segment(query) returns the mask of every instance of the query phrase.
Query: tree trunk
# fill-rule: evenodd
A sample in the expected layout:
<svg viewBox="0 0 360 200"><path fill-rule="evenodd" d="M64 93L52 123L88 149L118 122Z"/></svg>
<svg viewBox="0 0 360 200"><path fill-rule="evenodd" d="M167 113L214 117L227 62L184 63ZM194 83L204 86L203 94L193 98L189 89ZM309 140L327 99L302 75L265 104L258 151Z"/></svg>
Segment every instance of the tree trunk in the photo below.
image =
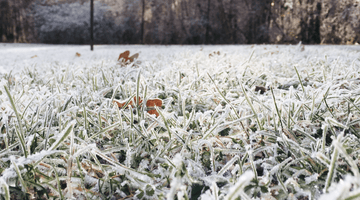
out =
<svg viewBox="0 0 360 200"><path fill-rule="evenodd" d="M210 42L209 36L210 26L210 7L211 3L210 5L211 0L208 0L207 16L205 17L207 17L206 26L205 41L206 44L209 44Z"/></svg>
<svg viewBox="0 0 360 200"><path fill-rule="evenodd" d="M140 38L141 36L140 41L141 42L139 43L144 44L144 26L145 22L144 22L145 6L145 0L142 0L142 9L141 24L141 29Z"/></svg>
<svg viewBox="0 0 360 200"><path fill-rule="evenodd" d="M93 33L93 23L94 19L93 21L94 17L94 7L93 0L91 0L90 7L91 7L90 10L90 37L91 47L91 51L93 51L94 40Z"/></svg>
<svg viewBox="0 0 360 200"><path fill-rule="evenodd" d="M225 33L223 40L224 42L228 44L232 43L233 39L232 34L231 27L228 16L226 16L226 15L223 4L222 0L218 0L219 6L219 15L221 23L223 27L223 29Z"/></svg>

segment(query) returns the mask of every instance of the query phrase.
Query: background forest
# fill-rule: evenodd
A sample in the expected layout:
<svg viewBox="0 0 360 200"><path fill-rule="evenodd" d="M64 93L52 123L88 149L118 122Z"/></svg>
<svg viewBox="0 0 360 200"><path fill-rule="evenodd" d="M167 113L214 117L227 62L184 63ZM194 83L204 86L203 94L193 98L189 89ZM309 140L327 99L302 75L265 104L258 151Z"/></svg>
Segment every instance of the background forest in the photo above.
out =
<svg viewBox="0 0 360 200"><path fill-rule="evenodd" d="M305 44L351 44L360 43L360 0L354 0L100 0L95 2L94 27L94 38L96 44L260 44L264 43L285 44L301 42ZM0 0L0 42L19 42L65 44L87 44L90 40L89 26L90 10L90 0Z"/></svg>

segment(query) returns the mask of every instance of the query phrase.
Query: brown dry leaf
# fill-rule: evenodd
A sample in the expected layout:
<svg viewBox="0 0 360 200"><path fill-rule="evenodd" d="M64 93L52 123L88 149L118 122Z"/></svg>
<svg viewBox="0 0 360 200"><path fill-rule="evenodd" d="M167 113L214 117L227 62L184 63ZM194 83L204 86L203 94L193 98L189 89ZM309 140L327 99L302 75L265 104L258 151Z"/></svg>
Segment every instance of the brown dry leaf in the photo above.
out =
<svg viewBox="0 0 360 200"><path fill-rule="evenodd" d="M139 56L139 53L137 53L135 54L130 57L129 58L130 62L133 62L135 58L136 60Z"/></svg>
<svg viewBox="0 0 360 200"><path fill-rule="evenodd" d="M161 107L162 105L162 100L160 99L149 99L148 101L147 99L146 106L149 107L155 107L153 106Z"/></svg>
<svg viewBox="0 0 360 200"><path fill-rule="evenodd" d="M51 166L45 163L40 163L39 165L43 166L50 169L51 167Z"/></svg>
<svg viewBox="0 0 360 200"><path fill-rule="evenodd" d="M148 110L147 112L150 114L155 114L158 118L159 114L156 110Z"/></svg>
<svg viewBox="0 0 360 200"><path fill-rule="evenodd" d="M160 99L149 99L148 101L147 99L146 105L148 109L147 112L150 114L155 114L158 118L159 114L154 107L157 106L157 107L161 107L162 105L162 100Z"/></svg>
<svg viewBox="0 0 360 200"><path fill-rule="evenodd" d="M84 168L86 172L87 170L88 174L91 170L91 166L90 166L86 163L81 163L81 164L83 168L83 170Z"/></svg>
<svg viewBox="0 0 360 200"><path fill-rule="evenodd" d="M124 105L125 107L126 101L121 102L117 100L112 101L114 102L119 106L117 107L122 108ZM130 101L128 105L132 105L130 106L134 107L133 103L136 103L136 98L135 96L133 101ZM139 103L140 105L143 101L140 96L139 98Z"/></svg>
<svg viewBox="0 0 360 200"><path fill-rule="evenodd" d="M263 94L267 91L265 87L261 86L256 86L255 89L256 93L258 91L260 91L260 94Z"/></svg>
<svg viewBox="0 0 360 200"><path fill-rule="evenodd" d="M37 57L39 56L35 55L30 58L33 58Z"/></svg>
<svg viewBox="0 0 360 200"><path fill-rule="evenodd" d="M82 55L80 53L76 52L76 57L80 57Z"/></svg>
<svg viewBox="0 0 360 200"><path fill-rule="evenodd" d="M131 63L135 63L131 66L136 67L140 67L137 65L141 63L140 61L134 62L139 56L139 53L136 53L130 57L129 58L130 53L131 52L127 50L127 51L124 52L120 54L118 59L119 63L118 64L122 66L123 67L124 67Z"/></svg>
<svg viewBox="0 0 360 200"><path fill-rule="evenodd" d="M118 61L123 58L125 61L125 63L128 59L129 61L130 50L129 52L128 50L124 52L119 55Z"/></svg>
<svg viewBox="0 0 360 200"><path fill-rule="evenodd" d="M76 187L75 188L75 189L81 192L84 190L80 187L82 186L78 186Z"/></svg>
<svg viewBox="0 0 360 200"><path fill-rule="evenodd" d="M159 113L155 110L154 106L161 107L162 105L162 100L160 99L148 99L146 103L146 108L147 106L148 110L147 112L150 114L156 114L154 115L159 116ZM117 100L112 101L115 103L116 103L119 108L125 107L126 101L121 102ZM128 106L129 105L131 105L133 108L135 103L136 105L136 97L134 97L134 100L129 102ZM140 96L139 98L139 103L140 105L143 101Z"/></svg>
<svg viewBox="0 0 360 200"><path fill-rule="evenodd" d="M139 104L141 104L143 101L140 96L139 98L138 96L139 100ZM134 97L134 101L132 102L136 103L136 97ZM131 105L132 105L132 104L131 103Z"/></svg>
<svg viewBox="0 0 360 200"><path fill-rule="evenodd" d="M123 108L121 107L125 106L126 103L124 102L120 102L116 100L112 101L115 102L119 108ZM130 103L131 103L131 102L130 101Z"/></svg>

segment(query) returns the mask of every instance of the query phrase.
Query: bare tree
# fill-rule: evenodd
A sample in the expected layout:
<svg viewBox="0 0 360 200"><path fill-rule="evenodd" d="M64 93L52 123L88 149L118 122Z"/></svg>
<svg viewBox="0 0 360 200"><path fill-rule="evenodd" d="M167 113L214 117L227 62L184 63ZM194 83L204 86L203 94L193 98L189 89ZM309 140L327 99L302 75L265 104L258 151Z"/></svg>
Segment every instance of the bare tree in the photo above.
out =
<svg viewBox="0 0 360 200"><path fill-rule="evenodd" d="M33 0L0 0L0 35L1 33L0 41L5 42L24 42L33 41L34 37L34 33L30 26L31 22L32 22L32 18L28 16L26 11L29 7Z"/></svg>
<svg viewBox="0 0 360 200"><path fill-rule="evenodd" d="M206 41L205 39L207 45L208 44L210 43L209 39L210 23L210 12L211 0L208 0L207 10L206 25L206 31L205 35Z"/></svg>
<svg viewBox="0 0 360 200"><path fill-rule="evenodd" d="M144 44L144 22L145 6L145 0L142 0L142 8L141 23L141 32L140 37L141 35L140 42L142 44Z"/></svg>

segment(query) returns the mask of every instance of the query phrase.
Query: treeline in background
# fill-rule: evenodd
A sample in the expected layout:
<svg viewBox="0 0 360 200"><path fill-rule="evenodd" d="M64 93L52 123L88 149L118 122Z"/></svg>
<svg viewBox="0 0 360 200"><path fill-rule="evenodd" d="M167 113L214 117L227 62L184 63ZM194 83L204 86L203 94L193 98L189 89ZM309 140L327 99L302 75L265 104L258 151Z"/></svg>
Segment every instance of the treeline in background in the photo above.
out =
<svg viewBox="0 0 360 200"><path fill-rule="evenodd" d="M360 43L360 0L95 0L94 25L94 42L98 44L260 44L264 43L279 44L288 44L301 42L307 44L353 44ZM0 0L0 42L6 42L68 44L88 44L90 40L90 0Z"/></svg>

